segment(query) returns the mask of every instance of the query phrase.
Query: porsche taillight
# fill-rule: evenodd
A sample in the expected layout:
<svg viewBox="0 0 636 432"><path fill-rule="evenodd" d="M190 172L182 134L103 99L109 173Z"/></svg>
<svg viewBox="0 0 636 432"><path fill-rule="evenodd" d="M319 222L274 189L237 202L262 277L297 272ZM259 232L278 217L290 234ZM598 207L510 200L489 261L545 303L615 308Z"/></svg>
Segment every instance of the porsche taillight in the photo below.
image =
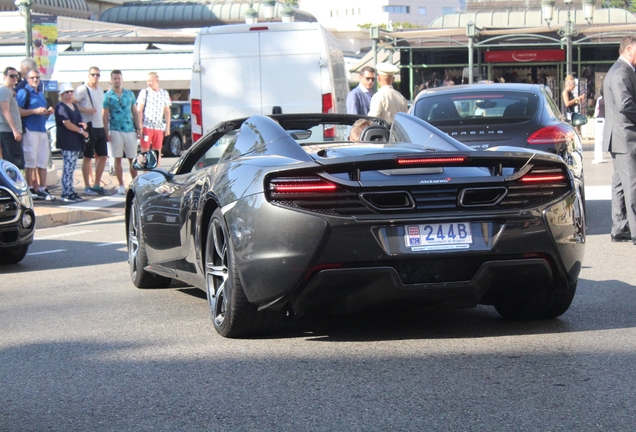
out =
<svg viewBox="0 0 636 432"><path fill-rule="evenodd" d="M301 178L282 178L272 179L270 182L270 192L274 194L285 194L292 195L309 194L329 192L335 192L339 187L335 184L318 177L303 177Z"/></svg>
<svg viewBox="0 0 636 432"><path fill-rule="evenodd" d="M566 126L558 124L560 125L547 126L533 133L527 140L528 144L535 145L553 145L567 143L571 142L574 138L574 132Z"/></svg>
<svg viewBox="0 0 636 432"><path fill-rule="evenodd" d="M191 123L192 137L193 143L200 139L203 133L202 118L201 100L197 99L191 99Z"/></svg>

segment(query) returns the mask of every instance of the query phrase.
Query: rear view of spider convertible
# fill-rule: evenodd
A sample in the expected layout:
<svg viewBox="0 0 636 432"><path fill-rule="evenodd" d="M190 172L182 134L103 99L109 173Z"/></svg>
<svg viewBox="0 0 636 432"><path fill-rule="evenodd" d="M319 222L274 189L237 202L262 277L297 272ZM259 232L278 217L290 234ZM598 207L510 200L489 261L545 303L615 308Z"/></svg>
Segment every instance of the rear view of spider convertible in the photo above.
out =
<svg viewBox="0 0 636 432"><path fill-rule="evenodd" d="M465 308L483 304L493 305L502 316L511 319L538 319L558 317L568 309L575 293L584 250L585 218L577 174L559 155L512 147L497 147L479 151L466 146L416 117L399 113L390 129L379 118L362 133L361 142L347 141L348 130L359 116L331 114L293 114L268 117L258 116L221 123L192 146L169 171L158 170L151 152L137 157L146 172L134 179L126 199L126 222L131 278L138 288L168 286L173 278L206 291L214 325L221 336L236 337L271 331L286 316L296 317L313 310L348 314L369 307Z"/></svg>

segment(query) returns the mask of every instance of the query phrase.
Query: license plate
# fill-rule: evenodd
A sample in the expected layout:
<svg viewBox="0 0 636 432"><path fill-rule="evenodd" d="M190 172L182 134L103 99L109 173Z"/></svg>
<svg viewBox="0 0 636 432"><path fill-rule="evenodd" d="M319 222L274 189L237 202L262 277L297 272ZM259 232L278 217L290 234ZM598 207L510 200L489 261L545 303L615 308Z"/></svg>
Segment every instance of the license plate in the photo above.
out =
<svg viewBox="0 0 636 432"><path fill-rule="evenodd" d="M472 243L472 236L469 223L431 223L433 224L413 225L409 225L405 227L405 243L407 247L414 251L454 249L468 249Z"/></svg>

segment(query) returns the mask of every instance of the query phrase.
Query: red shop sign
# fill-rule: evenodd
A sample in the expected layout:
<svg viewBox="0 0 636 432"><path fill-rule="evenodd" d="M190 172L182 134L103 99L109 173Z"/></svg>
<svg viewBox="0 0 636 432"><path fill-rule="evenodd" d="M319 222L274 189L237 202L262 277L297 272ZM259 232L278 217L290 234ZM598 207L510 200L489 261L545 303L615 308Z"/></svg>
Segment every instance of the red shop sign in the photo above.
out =
<svg viewBox="0 0 636 432"><path fill-rule="evenodd" d="M549 49L547 50L513 50L491 51L487 51L485 54L485 62L502 63L516 62L521 63L539 62L560 61L565 61L565 51L560 49Z"/></svg>

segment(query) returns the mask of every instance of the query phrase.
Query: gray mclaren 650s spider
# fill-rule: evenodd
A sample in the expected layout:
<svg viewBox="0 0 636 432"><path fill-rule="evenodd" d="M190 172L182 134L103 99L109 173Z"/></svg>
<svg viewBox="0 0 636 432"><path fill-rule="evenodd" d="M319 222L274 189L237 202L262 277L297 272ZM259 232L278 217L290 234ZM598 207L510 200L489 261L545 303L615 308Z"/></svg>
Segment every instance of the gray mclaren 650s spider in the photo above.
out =
<svg viewBox="0 0 636 432"><path fill-rule="evenodd" d="M145 172L133 181L126 195L126 231L132 282L138 288L169 287L173 279L206 291L214 328L224 337L238 337L273 332L285 320L312 312L346 314L369 308L468 308L491 304L504 319L554 319L567 311L575 294L585 246L585 223L580 158L515 147L470 148L419 118L401 112L390 125L374 117L356 142L349 140L349 131L360 116L337 114L288 114L249 117L220 123L190 147L169 170L158 169L154 152L139 153L133 165Z"/></svg>

